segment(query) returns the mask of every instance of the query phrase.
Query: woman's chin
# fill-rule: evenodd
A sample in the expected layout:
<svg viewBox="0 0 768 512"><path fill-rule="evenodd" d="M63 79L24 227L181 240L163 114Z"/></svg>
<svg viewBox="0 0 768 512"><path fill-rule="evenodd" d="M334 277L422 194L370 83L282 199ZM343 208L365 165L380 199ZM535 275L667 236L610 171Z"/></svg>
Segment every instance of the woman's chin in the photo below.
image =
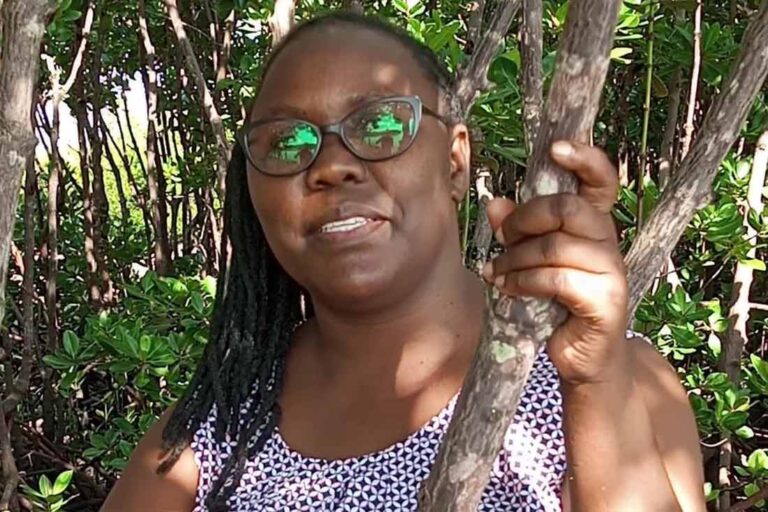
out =
<svg viewBox="0 0 768 512"><path fill-rule="evenodd" d="M313 299L322 301L327 308L338 311L361 312L370 312L386 307L390 304L395 303L403 292L402 280L396 280L391 276L350 273L344 276L326 283L322 286L315 289L313 294Z"/></svg>

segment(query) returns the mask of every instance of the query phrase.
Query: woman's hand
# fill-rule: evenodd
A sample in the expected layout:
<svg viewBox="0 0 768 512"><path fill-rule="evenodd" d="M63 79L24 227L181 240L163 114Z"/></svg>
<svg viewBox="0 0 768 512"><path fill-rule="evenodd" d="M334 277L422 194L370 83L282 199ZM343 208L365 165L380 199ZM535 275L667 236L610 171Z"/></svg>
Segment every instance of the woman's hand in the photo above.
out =
<svg viewBox="0 0 768 512"><path fill-rule="evenodd" d="M548 345L549 355L565 382L575 384L604 382L626 374L627 346L624 342L627 317L627 283L623 259L619 251L611 210L617 198L618 184L617 172L602 150L578 143L561 141L553 144L551 153L556 163L575 174L580 181L579 194L560 194L537 197L520 206L507 199L494 199L487 207L488 215L498 241L506 247L506 251L487 264L482 274L506 295L554 298L570 311L569 319L555 331Z"/></svg>

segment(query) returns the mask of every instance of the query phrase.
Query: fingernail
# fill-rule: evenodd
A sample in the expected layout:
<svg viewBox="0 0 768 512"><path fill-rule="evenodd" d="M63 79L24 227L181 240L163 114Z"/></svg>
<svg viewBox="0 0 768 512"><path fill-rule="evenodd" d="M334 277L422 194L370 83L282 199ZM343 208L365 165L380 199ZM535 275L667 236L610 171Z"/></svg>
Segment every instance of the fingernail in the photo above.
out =
<svg viewBox="0 0 768 512"><path fill-rule="evenodd" d="M552 146L552 152L558 156L565 157L569 156L573 154L574 150L573 146L569 143L565 141L556 141Z"/></svg>
<svg viewBox="0 0 768 512"><path fill-rule="evenodd" d="M503 276L498 276L494 281L494 286L499 289L503 289L505 282L505 276L501 275Z"/></svg>
<svg viewBox="0 0 768 512"><path fill-rule="evenodd" d="M495 231L495 237L499 244L506 245L506 240L505 240L503 232L501 228L500 228Z"/></svg>
<svg viewBox="0 0 768 512"><path fill-rule="evenodd" d="M486 262L482 269L482 275L485 280L489 282L492 280L493 274L493 266L491 262Z"/></svg>

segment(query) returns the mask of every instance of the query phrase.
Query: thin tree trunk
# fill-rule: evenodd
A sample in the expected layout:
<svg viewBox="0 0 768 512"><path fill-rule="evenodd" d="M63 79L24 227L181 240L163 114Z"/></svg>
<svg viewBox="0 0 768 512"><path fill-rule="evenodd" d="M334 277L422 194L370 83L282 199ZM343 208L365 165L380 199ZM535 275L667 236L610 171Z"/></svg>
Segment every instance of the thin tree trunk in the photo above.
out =
<svg viewBox="0 0 768 512"><path fill-rule="evenodd" d="M707 113L696 141L661 196L645 227L637 236L625 260L628 269L630 298L629 319L633 316L636 307L658 270L666 260L696 210L707 204L711 193L711 185L723 158L733 144L755 98L768 73L768 17L768 0L764 0L745 32L738 57L732 65L730 75Z"/></svg>
<svg viewBox="0 0 768 512"><path fill-rule="evenodd" d="M164 0L167 12L170 18L174 33L179 43L181 51L185 59L186 69L195 82L201 106L204 113L213 130L217 149L217 167L218 189L222 202L225 196L225 180L230 150L222 120L215 106L193 48L187 36L185 28L180 16L176 0Z"/></svg>
<svg viewBox="0 0 768 512"><path fill-rule="evenodd" d="M537 353L565 317L563 308L553 302L527 298L515 299L492 292L495 297L491 302L479 345L433 468L420 496L420 511L475 511L488 480L490 471L518 405L520 396ZM522 194L523 201L535 196L563 192L576 192L576 178L558 169L549 156L550 144L561 138L589 142L608 65L620 0L583 0L570 3L565 30L559 49L555 73L549 93L545 115L535 141ZM477 76L484 78L487 68L478 70ZM475 94L469 89L464 97L474 98Z"/></svg>
<svg viewBox="0 0 768 512"><path fill-rule="evenodd" d="M474 54L475 47L480 39L480 35L483 23L483 17L485 10L485 0L473 0L469 6L470 12L468 22L468 38L467 45L471 51L469 52Z"/></svg>
<svg viewBox="0 0 768 512"><path fill-rule="evenodd" d="M723 338L723 354L719 365L736 387L740 387L740 370L742 354L748 339L747 322L749 317L750 305L749 297L754 274L754 268L744 263L738 262L734 274L728 327ZM768 166L768 131L765 131L758 140L750 176L747 195L747 203L744 208L743 224L746 231L745 239L749 241L750 247L746 255L746 259L755 259L757 251L756 245L757 233L748 220L750 210L761 213L763 209L762 194L766 176L766 166ZM725 443L720 447L719 466L719 482L721 490L718 502L719 510L728 511L731 506L731 493L728 489L733 485L731 477L732 455L732 443L727 437Z"/></svg>
<svg viewBox="0 0 768 512"><path fill-rule="evenodd" d="M115 160L109 145L108 132L104 121L102 118L101 127L101 133L104 144L104 153L110 165L115 180L121 214L121 222L123 234L125 234L130 222L130 212L127 203L124 186L120 169Z"/></svg>
<svg viewBox="0 0 768 512"><path fill-rule="evenodd" d="M147 99L148 109L147 150L147 184L149 192L149 204L155 236L154 251L155 268L159 275L169 275L172 271L172 263L168 239L167 226L167 218L165 190L160 188L162 180L158 177L163 171L162 167L157 165L156 159L157 141L157 106L158 98L157 81L155 69L155 50L151 40L147 24L145 4L144 0L138 0L139 22L146 63Z"/></svg>
<svg viewBox="0 0 768 512"><path fill-rule="evenodd" d="M2 414L11 414L27 392L29 386L34 355L34 348L37 343L37 336L34 305L36 301L34 285L35 275L34 259L35 251L35 222L38 188L36 172L34 161L30 159L25 174L24 199L24 244L22 290L22 312L23 344L19 372L12 385L7 387L7 395L3 401ZM10 382L11 372L6 370L6 379Z"/></svg>
<svg viewBox="0 0 768 512"><path fill-rule="evenodd" d="M543 72L542 67L543 45L543 7L542 0L523 0L523 20L520 45L522 66L523 114L524 128L527 152L531 153L540 122L541 112L543 101Z"/></svg>
<svg viewBox="0 0 768 512"><path fill-rule="evenodd" d="M686 121L684 128L684 134L682 142L681 159L684 159L688 153L693 140L694 124L694 118L696 107L698 86L701 64L701 30L702 18L703 0L697 0L697 6L695 11L694 20L693 49L694 53L693 58L693 64L687 110Z"/></svg>
<svg viewBox="0 0 768 512"><path fill-rule="evenodd" d="M153 243L151 228L150 214L147 207L144 193L138 186L133 175L131 166L127 155L125 143L118 114L115 115L119 129L120 127L123 151L118 148L117 144L109 129L105 126L103 132L107 141L107 147L108 155L112 154L109 144L110 141L119 156L133 192L134 196L134 200L141 209L147 243L148 245Z"/></svg>
<svg viewBox="0 0 768 512"><path fill-rule="evenodd" d="M36 143L36 139L31 121L39 70L40 44L45 33L47 18L54 6L49 2L38 0L5 0L0 8L0 25L2 32L0 58L0 147L0 238L0 324L3 324L3 318L6 307L5 294L11 239L15 221L21 173L30 165ZM0 496L0 510L19 510L15 495L19 477L13 454L7 417L4 411L0 416L0 443L2 471L2 492Z"/></svg>
<svg viewBox="0 0 768 512"><path fill-rule="evenodd" d="M681 97L682 83L682 67L677 67L674 72L669 90L667 113L667 118L660 150L661 156L659 167L659 180L661 189L664 189L674 171L675 167L674 144L676 130L678 122Z"/></svg>
<svg viewBox="0 0 768 512"><path fill-rule="evenodd" d="M290 31L293 27L295 23L294 19L295 15L295 0L275 0L273 15L268 20L272 37L272 48L274 49L280 42Z"/></svg>
<svg viewBox="0 0 768 512"><path fill-rule="evenodd" d="M93 189L91 183L91 154L88 144L85 126L88 122L85 107L81 102L77 101L74 108L75 116L77 123L77 129L80 152L80 163L82 180L83 196L84 236L85 243L86 273L85 279L88 290L89 301L92 307L99 311L102 307L101 289L99 285L98 268L94 238L94 218ZM80 94L76 96L83 98L82 87L78 84L75 90Z"/></svg>
<svg viewBox="0 0 768 512"><path fill-rule="evenodd" d="M109 18L102 15L102 4L96 7L95 17L100 20L98 35L98 39L94 45L90 84L92 97L91 101L93 111L92 122L85 116L88 137L92 154L91 161L93 176L92 184L93 194L93 223L94 253L96 260L102 307L110 306L114 301L114 289L108 266L108 250L109 207L104 183L102 161L103 143L100 132L101 114L101 86L100 82L102 45Z"/></svg>

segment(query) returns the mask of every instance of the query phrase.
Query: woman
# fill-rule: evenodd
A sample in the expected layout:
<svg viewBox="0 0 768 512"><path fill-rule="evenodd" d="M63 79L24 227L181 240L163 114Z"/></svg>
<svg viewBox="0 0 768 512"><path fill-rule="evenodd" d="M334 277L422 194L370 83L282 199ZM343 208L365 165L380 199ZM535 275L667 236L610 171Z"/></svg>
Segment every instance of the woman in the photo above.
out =
<svg viewBox="0 0 768 512"><path fill-rule="evenodd" d="M419 483L427 476L479 338L484 306L484 285L462 265L456 211L469 185L470 138L449 89L450 77L432 53L400 31L370 18L336 13L299 26L273 54L229 169L224 221L232 246L231 262L222 273L209 346L186 395L149 430L103 508L108 511L271 510L415 510ZM617 193L617 175L603 152L577 143L555 143L552 156L581 179L581 192L539 198L520 206L501 198L488 205L488 216L505 251L485 268L484 278L507 294L557 297L572 313L539 356L483 498L480 510L704 511L696 425L674 370L646 342L625 340L627 285L610 212Z"/></svg>

